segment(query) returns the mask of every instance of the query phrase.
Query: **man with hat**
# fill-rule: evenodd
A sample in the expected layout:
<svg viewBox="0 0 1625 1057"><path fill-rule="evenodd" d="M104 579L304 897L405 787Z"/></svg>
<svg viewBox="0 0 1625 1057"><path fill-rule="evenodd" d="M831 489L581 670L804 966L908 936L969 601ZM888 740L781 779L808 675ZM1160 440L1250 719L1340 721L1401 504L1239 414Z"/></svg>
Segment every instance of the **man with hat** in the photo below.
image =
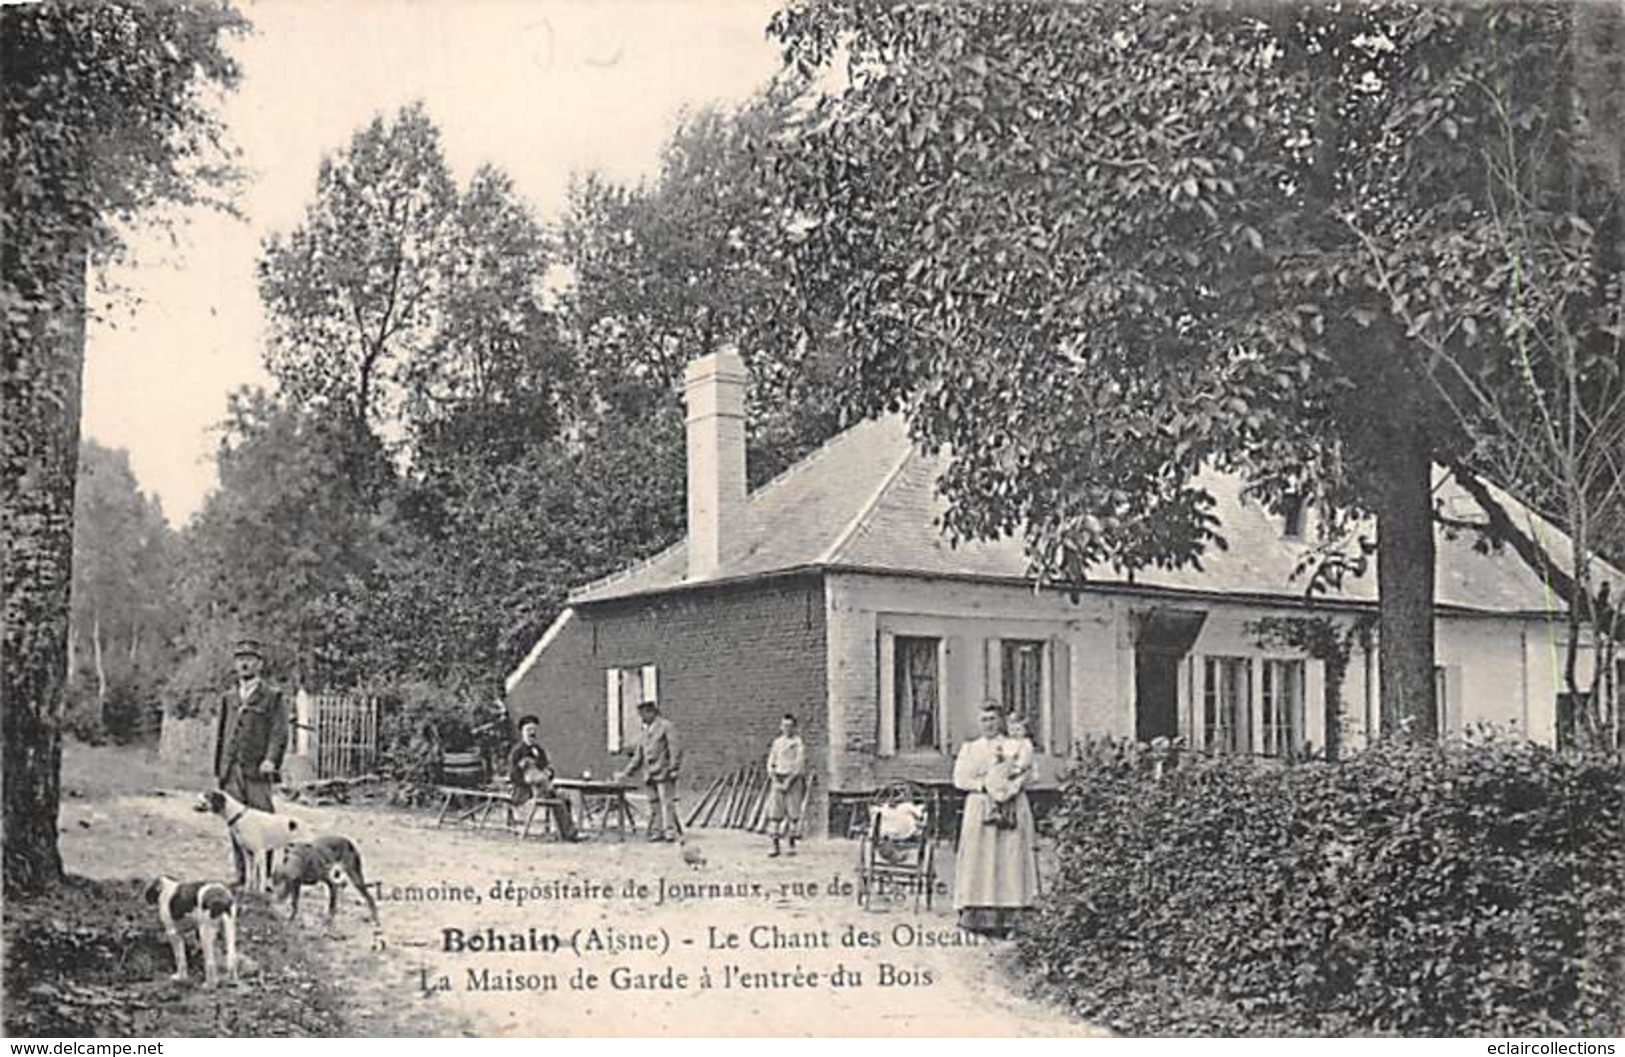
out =
<svg viewBox="0 0 1625 1057"><path fill-rule="evenodd" d="M649 831L649 841L676 841L680 835L676 803L676 784L683 754L673 724L660 714L657 702L648 699L637 706L642 725L639 742L626 767L616 773L616 781L623 781L641 767L648 788L651 813Z"/></svg>
<svg viewBox="0 0 1625 1057"><path fill-rule="evenodd" d="M239 639L234 648L234 667L237 677L237 688L222 695L214 765L219 788L247 806L269 812L274 810L270 793L279 776L288 738L288 708L282 691L263 680L264 656L259 642L251 638ZM237 884L243 884L247 872L242 851L233 843L233 853Z"/></svg>
<svg viewBox="0 0 1625 1057"><path fill-rule="evenodd" d="M574 843L581 839L575 827L568 803L556 796L552 784L555 772L544 749L538 742L539 720L535 715L525 715L519 721L520 740L511 751L508 758L511 795L510 811L517 809L535 797L554 801L550 808L562 840Z"/></svg>

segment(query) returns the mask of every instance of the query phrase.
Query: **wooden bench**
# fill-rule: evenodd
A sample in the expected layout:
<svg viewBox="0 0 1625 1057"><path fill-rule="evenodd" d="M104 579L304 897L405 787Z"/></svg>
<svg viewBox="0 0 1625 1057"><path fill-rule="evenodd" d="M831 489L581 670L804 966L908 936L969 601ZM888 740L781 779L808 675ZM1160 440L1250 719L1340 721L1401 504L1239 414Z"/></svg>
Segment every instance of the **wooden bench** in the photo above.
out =
<svg viewBox="0 0 1625 1057"><path fill-rule="evenodd" d="M474 822L477 828L484 828L491 814L499 804L505 806L511 802L511 795L505 790L441 785L437 787L443 798L436 822L436 828L445 825L448 816L455 810L454 823Z"/></svg>

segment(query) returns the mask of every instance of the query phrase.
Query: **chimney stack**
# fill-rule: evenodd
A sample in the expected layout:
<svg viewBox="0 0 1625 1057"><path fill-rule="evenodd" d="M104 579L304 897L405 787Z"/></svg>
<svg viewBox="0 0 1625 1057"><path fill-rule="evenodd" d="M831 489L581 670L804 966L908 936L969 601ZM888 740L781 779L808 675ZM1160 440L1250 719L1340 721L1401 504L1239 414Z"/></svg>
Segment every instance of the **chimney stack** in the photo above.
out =
<svg viewBox="0 0 1625 1057"><path fill-rule="evenodd" d="M688 363L685 374L687 462L688 580L701 580L716 577L732 545L727 535L741 530L746 494L746 470L744 405L747 374L738 351L727 345L716 352Z"/></svg>

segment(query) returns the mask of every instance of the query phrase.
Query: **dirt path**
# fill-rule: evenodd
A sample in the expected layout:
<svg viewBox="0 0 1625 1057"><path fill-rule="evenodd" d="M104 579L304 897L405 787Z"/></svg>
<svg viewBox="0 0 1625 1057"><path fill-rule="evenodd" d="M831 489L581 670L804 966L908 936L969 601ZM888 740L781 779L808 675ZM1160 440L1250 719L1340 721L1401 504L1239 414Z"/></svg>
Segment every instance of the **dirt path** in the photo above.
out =
<svg viewBox="0 0 1625 1057"><path fill-rule="evenodd" d="M999 970L994 946L925 946L926 939L963 943L944 898L933 911L915 914L911 903L865 912L836 887L852 878L856 844L815 840L796 858L767 859L763 840L732 832L702 831L695 836L709 862L699 871L684 866L674 846L597 840L572 846L483 832L434 829L432 814L360 807L310 808L292 804L288 810L320 831L345 833L359 844L370 879L382 888L382 927L375 935L353 893L342 894L336 928L324 939L324 892L308 889L301 922L281 927L304 929L334 969L334 985L352 991L358 1008L400 1013L442 1035L519 1036L550 1035L1091 1035L1100 1031L1014 993ZM226 875L230 862L218 819L194 813L186 796L179 793L66 801L63 813L63 854L69 872L105 879L167 871L201 877ZM562 950L449 952L447 936L530 935L558 936ZM661 884L710 886L714 896L659 900ZM470 987L482 975L492 983L518 979L520 990ZM832 986L835 970L859 974L860 986ZM568 890L591 883L609 887L610 899ZM507 882L528 893L524 902L501 894ZM270 908L255 903L249 912L269 916ZM591 949L595 930L608 948ZM729 967L755 975L741 982Z"/></svg>

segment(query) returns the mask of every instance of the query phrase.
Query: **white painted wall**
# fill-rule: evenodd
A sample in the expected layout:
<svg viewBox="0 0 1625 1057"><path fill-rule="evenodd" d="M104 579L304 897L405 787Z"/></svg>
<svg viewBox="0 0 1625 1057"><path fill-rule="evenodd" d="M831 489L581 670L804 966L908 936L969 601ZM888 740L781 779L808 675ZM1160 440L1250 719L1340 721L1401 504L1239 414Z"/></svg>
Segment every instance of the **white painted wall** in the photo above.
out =
<svg viewBox="0 0 1625 1057"><path fill-rule="evenodd" d="M1303 615L1301 607L1093 592L1071 599L1059 592L1036 592L1018 585L833 573L826 581L831 758L838 789L847 771L849 786L880 777L936 773L945 759L877 760L880 706L892 693L879 677L879 645L892 635L924 635L943 639L947 732L950 745L974 735L977 705L999 686L981 643L996 638L1034 638L1064 643L1069 676L1060 683L1071 700L1052 704L1069 710L1072 741L1089 736L1130 737L1134 731L1134 681L1133 612L1157 603L1207 611L1208 617L1180 671L1180 724L1191 745L1201 744L1204 656L1243 656L1253 661L1252 700L1255 737L1261 720L1263 659L1295 657L1291 650L1259 648L1246 625L1266 615ZM1561 685L1562 629L1521 617L1446 615L1439 620L1437 656L1446 673L1446 715L1449 734L1481 723L1549 743L1555 738L1555 696ZM1354 648L1343 686L1343 739L1348 748L1362 747L1377 724L1378 692L1376 657ZM1305 738L1316 750L1324 746L1324 665L1305 657Z"/></svg>
<svg viewBox="0 0 1625 1057"><path fill-rule="evenodd" d="M1047 641L1044 688L1052 711L1067 710L1053 721L1074 737L1122 722L1122 733L1132 729L1120 692L1113 602L1086 594L1076 604L1062 595L1014 586L855 575L833 575L827 579L828 675L832 770L836 787L864 785L880 778L937 776L951 766L953 746L976 735L980 703L1001 690L996 659L991 665L986 643L1004 638ZM904 751L885 757L880 718L893 693L888 679L881 678L881 656L897 636L921 636L941 639L946 752ZM1039 775L1054 771L1058 761L1039 759ZM1034 741L1044 756L1043 732L1034 732ZM1053 669L1064 662L1064 677Z"/></svg>

